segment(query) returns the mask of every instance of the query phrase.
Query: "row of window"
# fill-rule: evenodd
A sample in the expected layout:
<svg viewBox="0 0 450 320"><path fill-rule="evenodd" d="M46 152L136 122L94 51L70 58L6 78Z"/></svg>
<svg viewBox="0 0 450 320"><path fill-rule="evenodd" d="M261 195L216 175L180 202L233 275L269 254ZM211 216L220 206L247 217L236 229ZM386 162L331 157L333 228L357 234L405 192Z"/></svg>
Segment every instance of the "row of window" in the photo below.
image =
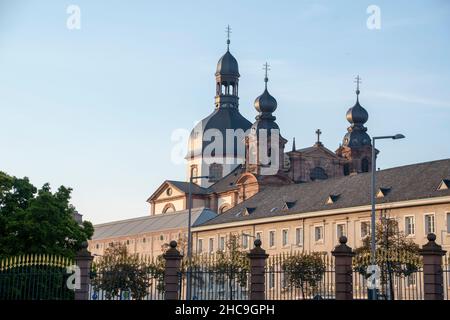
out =
<svg viewBox="0 0 450 320"><path fill-rule="evenodd" d="M424 234L435 233L435 214L424 214ZM415 235L415 216L405 216L405 234L410 236ZM323 242L324 238L324 225L314 226L314 242ZM303 227L297 227L295 230L295 237L293 245L302 246L304 239ZM370 234L370 221L360 221L360 238L364 238ZM347 234L346 223L336 223L336 240ZM276 230L269 230L267 242L270 249L276 246ZM289 246L289 229L281 229L281 243L282 247ZM242 249L249 249L250 238L254 237L244 234L242 234ZM225 236L221 236L219 239L219 243L218 250L225 250ZM208 252L215 252L214 242L214 238L210 238L209 241ZM197 251L200 253L203 252L203 239L198 239ZM255 237L257 239L263 241L263 231L257 231ZM447 232L450 232L450 213L447 213Z"/></svg>

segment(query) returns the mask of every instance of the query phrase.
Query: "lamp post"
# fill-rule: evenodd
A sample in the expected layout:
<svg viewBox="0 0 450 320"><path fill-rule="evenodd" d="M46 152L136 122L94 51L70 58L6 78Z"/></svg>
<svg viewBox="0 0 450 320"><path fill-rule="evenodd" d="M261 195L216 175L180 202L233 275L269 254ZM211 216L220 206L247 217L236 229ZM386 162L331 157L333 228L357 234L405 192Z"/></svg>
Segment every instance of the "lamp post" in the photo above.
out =
<svg viewBox="0 0 450 320"><path fill-rule="evenodd" d="M187 250L188 262L187 279L187 283L186 290L187 288L186 300L191 300L191 284L192 286L191 277L191 272L192 244L192 234L191 230L192 210L192 189L191 187L193 183L193 180L196 179L209 178L209 176L193 176L191 175L189 180L188 191L188 237Z"/></svg>
<svg viewBox="0 0 450 320"><path fill-rule="evenodd" d="M376 229L375 225L376 223L375 204L376 182L376 166L375 141L383 139L391 139L396 140L405 138L405 136L401 134L397 134L392 136L384 136L372 137L372 159L371 182L371 262L372 266L376 266L376 239L375 235ZM376 288L371 288L371 300L377 300ZM374 268L372 272L375 272Z"/></svg>

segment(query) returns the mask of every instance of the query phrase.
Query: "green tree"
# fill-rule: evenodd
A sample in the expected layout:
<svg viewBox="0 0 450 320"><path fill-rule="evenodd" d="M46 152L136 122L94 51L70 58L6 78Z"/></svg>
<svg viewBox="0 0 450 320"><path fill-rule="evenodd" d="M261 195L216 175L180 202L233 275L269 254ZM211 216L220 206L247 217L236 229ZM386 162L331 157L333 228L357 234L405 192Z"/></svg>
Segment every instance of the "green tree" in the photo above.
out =
<svg viewBox="0 0 450 320"><path fill-rule="evenodd" d="M218 286L223 287L227 286L227 290L229 295L228 299L233 300L234 296L233 288L233 284L236 283L242 287L246 286L247 282L247 277L250 267L246 251L242 250L240 243L241 243L239 235L230 235L230 236L226 243L226 251L218 250L212 260L209 268L209 272L215 275L214 281ZM197 266L201 264L197 262Z"/></svg>
<svg viewBox="0 0 450 320"><path fill-rule="evenodd" d="M72 258L81 247L81 243L91 238L94 230L91 223L86 221L81 226L72 218L76 208L70 204L70 196L72 189L62 186L55 192L51 191L49 184L44 184L39 190L31 184L28 178L17 178L0 171L0 257L4 257L31 253L54 254Z"/></svg>
<svg viewBox="0 0 450 320"><path fill-rule="evenodd" d="M422 264L419 253L419 246L410 239L402 232L399 229L397 220L392 219L382 218L382 220L376 224L376 233L375 237L376 249L376 263L381 269L380 281L383 286L389 284L391 297L394 298L393 281L392 276L396 276L403 277L408 276L418 271ZM353 266L355 270L366 277L371 276L367 272L368 266L372 264L370 259L371 247L371 238L368 234L363 240L363 245L355 250L355 256Z"/></svg>
<svg viewBox="0 0 450 320"><path fill-rule="evenodd" d="M120 296L122 292L130 292L132 299L141 300L148 294L148 288L152 274L153 268L160 273L157 275L162 281L163 277L164 264L160 265L161 261L158 259L156 264L151 266L146 261L142 259L136 254L129 254L127 246L119 244L107 248L105 252L93 266L93 276L92 283L96 291L103 291L107 300Z"/></svg>
<svg viewBox="0 0 450 320"><path fill-rule="evenodd" d="M281 266L282 269L285 273L287 284L292 287L301 289L303 297L306 297L309 293L307 289L312 292L317 288L324 275L326 268L323 258L323 254L318 252L313 252L311 253L307 253L293 254L285 258Z"/></svg>

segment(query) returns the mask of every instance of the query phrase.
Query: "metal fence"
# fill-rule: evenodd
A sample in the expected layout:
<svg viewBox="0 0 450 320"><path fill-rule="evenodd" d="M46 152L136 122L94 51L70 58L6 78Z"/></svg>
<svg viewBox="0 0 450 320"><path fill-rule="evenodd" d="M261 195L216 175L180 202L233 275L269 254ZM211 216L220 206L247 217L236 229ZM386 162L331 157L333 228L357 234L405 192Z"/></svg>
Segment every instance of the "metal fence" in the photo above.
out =
<svg viewBox="0 0 450 320"><path fill-rule="evenodd" d="M381 249L377 251L377 264L380 268L380 281L377 290L378 299L385 300L424 300L423 275L422 258L417 254L401 251L384 251ZM367 270L367 266L371 264L370 259L370 253L356 255L353 260L353 299L368 299L369 295L369 291L367 285L368 279Z"/></svg>
<svg viewBox="0 0 450 320"><path fill-rule="evenodd" d="M91 283L89 287L89 300L164 300L164 264L162 259L154 259L147 256L139 256L135 255L122 260L121 259L100 263L94 262L90 273Z"/></svg>
<svg viewBox="0 0 450 320"><path fill-rule="evenodd" d="M334 257L323 253L292 252L287 254L279 254L270 256L267 260L265 272L266 276L266 300L272 300L330 299L334 299Z"/></svg>
<svg viewBox="0 0 450 320"><path fill-rule="evenodd" d="M71 274L66 267L73 265L73 261L67 258L55 255L39 254L30 254L11 257L0 260L0 300L70 300L74 299L74 291L69 288L67 283Z"/></svg>
<svg viewBox="0 0 450 320"><path fill-rule="evenodd" d="M213 254L194 256L191 261L184 258L179 276L179 299L183 300L188 298L190 289L190 296L192 300L247 300L249 297L249 282L250 278L249 263L245 253L237 253L231 254L228 252L220 252Z"/></svg>

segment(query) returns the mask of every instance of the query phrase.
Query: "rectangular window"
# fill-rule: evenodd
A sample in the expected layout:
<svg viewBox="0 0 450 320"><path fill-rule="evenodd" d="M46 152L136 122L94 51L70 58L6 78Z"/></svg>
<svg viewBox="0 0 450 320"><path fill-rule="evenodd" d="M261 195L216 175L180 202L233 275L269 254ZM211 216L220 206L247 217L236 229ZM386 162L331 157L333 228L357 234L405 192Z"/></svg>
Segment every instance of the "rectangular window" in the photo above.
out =
<svg viewBox="0 0 450 320"><path fill-rule="evenodd" d="M202 253L203 249L203 239L198 239L198 243L197 250L198 253Z"/></svg>
<svg viewBox="0 0 450 320"><path fill-rule="evenodd" d="M405 233L407 236L410 235L414 235L415 233L415 223L414 216L406 216L405 219Z"/></svg>
<svg viewBox="0 0 450 320"><path fill-rule="evenodd" d="M370 222L364 221L362 221L360 227L360 234L361 238L365 238L366 236L370 235Z"/></svg>
<svg viewBox="0 0 450 320"><path fill-rule="evenodd" d="M296 245L298 246L302 246L303 244L303 228L299 227L300 228L296 228Z"/></svg>
<svg viewBox="0 0 450 320"><path fill-rule="evenodd" d="M275 245L275 231L270 231L269 234L269 247L274 247Z"/></svg>
<svg viewBox="0 0 450 320"><path fill-rule="evenodd" d="M336 227L336 231L337 239L341 239L339 238L346 235L346 231L345 229L346 225L344 224L337 224Z"/></svg>
<svg viewBox="0 0 450 320"><path fill-rule="evenodd" d="M316 226L315 229L315 240L316 242L319 241L323 240L323 226Z"/></svg>
<svg viewBox="0 0 450 320"><path fill-rule="evenodd" d="M273 267L270 267L269 270L269 275L268 284L270 289L273 289L275 286L275 276Z"/></svg>
<svg viewBox="0 0 450 320"><path fill-rule="evenodd" d="M284 229L283 231L282 229L282 244L283 246L287 246L288 244L288 229Z"/></svg>
<svg viewBox="0 0 450 320"><path fill-rule="evenodd" d="M219 250L224 251L225 249L225 237L221 236L223 237L220 237L219 242Z"/></svg>
<svg viewBox="0 0 450 320"><path fill-rule="evenodd" d="M450 233L450 213L448 213L446 214L447 220L447 233ZM450 278L449 276L449 280L450 282Z"/></svg>
<svg viewBox="0 0 450 320"><path fill-rule="evenodd" d="M435 233L435 215L433 214L426 214L425 217L425 235L427 235L430 233Z"/></svg>
<svg viewBox="0 0 450 320"><path fill-rule="evenodd" d="M214 238L210 238L209 241L209 252L212 253L214 252Z"/></svg>
<svg viewBox="0 0 450 320"><path fill-rule="evenodd" d="M242 243L243 249L247 249L248 247L248 235L244 234L242 236Z"/></svg>

